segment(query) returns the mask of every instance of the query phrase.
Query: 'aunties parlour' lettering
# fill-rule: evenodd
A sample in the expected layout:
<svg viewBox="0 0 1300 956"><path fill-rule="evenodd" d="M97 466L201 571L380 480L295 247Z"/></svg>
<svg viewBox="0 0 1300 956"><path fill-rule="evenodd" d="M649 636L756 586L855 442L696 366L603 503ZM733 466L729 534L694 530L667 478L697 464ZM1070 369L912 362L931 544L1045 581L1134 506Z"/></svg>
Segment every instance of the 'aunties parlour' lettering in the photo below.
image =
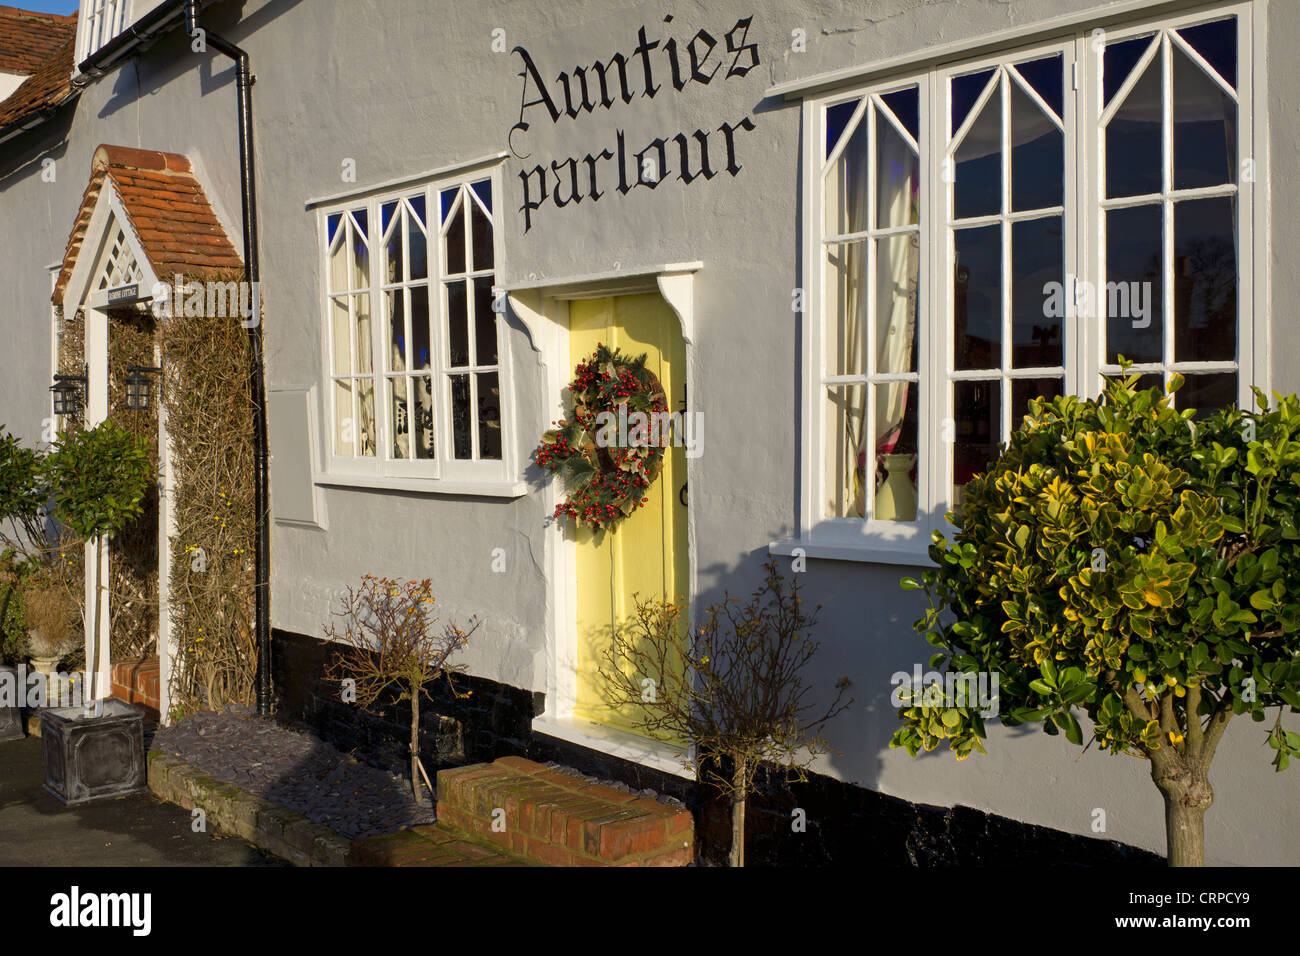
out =
<svg viewBox="0 0 1300 956"><path fill-rule="evenodd" d="M533 122L544 116L555 124L655 96L668 86L680 94L690 82L701 85L745 75L760 63L757 45L748 39L752 16L739 19L720 40L702 28L682 45L676 39L650 40L644 25L637 30L637 44L628 55L621 52L587 66L560 72L552 87L545 82L532 55L521 45L511 51L521 57L523 86L519 121L510 130L508 140L512 153L521 160L529 158L517 140L527 134ZM596 151L536 165L520 172L525 233L532 227L535 213L549 203L558 209L588 201L596 202L612 188L623 195L638 187L653 190L673 176L688 185L701 178L707 181L724 171L734 177L742 169L736 150L738 134L756 129L748 115L737 122L652 139L638 150L628 144L624 129L616 129L611 140Z"/></svg>

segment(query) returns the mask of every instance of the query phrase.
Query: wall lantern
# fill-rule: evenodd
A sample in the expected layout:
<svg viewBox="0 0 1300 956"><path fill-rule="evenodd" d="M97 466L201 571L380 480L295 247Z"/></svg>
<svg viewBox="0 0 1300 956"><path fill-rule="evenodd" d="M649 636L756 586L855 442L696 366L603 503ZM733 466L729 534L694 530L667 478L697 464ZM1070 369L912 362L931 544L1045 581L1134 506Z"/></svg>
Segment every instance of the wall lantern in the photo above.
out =
<svg viewBox="0 0 1300 956"><path fill-rule="evenodd" d="M56 415L75 415L82 409L88 389L88 365L86 365L82 376L54 374L54 385L50 386L53 394L53 410Z"/></svg>
<svg viewBox="0 0 1300 956"><path fill-rule="evenodd" d="M125 404L128 409L137 410L144 410L149 408L150 402L151 381L149 375L161 373L161 367L128 366L127 375L124 380L125 392Z"/></svg>

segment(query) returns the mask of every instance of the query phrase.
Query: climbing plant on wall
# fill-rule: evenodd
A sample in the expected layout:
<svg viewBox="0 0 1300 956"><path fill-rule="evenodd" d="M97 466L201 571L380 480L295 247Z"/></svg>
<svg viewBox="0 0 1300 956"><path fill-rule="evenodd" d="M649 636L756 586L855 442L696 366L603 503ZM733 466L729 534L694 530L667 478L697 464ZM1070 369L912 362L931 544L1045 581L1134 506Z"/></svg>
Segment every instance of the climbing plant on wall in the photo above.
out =
<svg viewBox="0 0 1300 956"><path fill-rule="evenodd" d="M127 660L156 653L158 626L158 496L149 493L141 502L141 514L129 521L109 543L110 644L113 660ZM158 454L158 405L152 401L146 409L127 409L124 381L130 366L154 366L158 326L152 315L131 309L110 313L108 347L109 384L109 418L143 444L152 476L156 481Z"/></svg>
<svg viewBox="0 0 1300 956"><path fill-rule="evenodd" d="M173 504L175 532L171 540L171 624L177 654L170 691L174 709L218 708L230 703L252 703L255 689L256 659L253 552L255 532L254 471L247 333L237 319L173 317L163 322L163 391L175 486ZM243 276L235 273L220 279L238 282Z"/></svg>

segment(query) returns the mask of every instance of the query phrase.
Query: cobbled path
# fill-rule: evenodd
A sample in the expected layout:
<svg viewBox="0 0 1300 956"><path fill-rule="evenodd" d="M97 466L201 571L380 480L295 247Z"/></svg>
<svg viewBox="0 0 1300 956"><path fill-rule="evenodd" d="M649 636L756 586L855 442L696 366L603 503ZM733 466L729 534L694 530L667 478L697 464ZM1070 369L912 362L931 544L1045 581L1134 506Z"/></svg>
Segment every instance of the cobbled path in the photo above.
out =
<svg viewBox="0 0 1300 956"><path fill-rule="evenodd" d="M426 790L423 805L415 805L407 779L371 766L307 734L259 719L242 710L232 709L225 713L201 712L156 733L151 747L177 756L219 780L241 788L331 828L346 837L359 838L392 832L402 827L432 823L436 815Z"/></svg>

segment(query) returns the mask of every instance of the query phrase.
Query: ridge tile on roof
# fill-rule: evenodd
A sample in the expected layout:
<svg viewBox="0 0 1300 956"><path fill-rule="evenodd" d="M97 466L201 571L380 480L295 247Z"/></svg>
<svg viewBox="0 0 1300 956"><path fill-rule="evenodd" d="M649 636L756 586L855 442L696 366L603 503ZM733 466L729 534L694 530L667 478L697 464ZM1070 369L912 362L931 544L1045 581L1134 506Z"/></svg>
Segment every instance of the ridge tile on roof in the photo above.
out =
<svg viewBox="0 0 1300 956"><path fill-rule="evenodd" d="M213 279L243 269L243 262L217 218L185 155L113 145L100 145L93 156L91 175L66 250L53 298L56 305L61 302L105 182L109 182L119 198L131 228L158 279L165 282L180 274L189 279Z"/></svg>

